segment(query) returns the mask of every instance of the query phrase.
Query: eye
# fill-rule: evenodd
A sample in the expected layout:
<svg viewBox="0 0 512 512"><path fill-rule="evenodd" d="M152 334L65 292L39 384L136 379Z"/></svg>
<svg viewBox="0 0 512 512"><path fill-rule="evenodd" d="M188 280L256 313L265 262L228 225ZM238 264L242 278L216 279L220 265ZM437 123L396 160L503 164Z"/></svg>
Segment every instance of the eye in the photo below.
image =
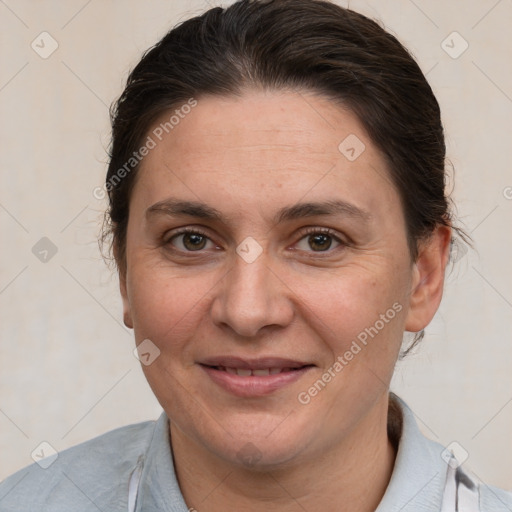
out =
<svg viewBox="0 0 512 512"><path fill-rule="evenodd" d="M208 248L207 246L209 242L213 247L208 247L211 248L215 247L215 245L206 234L197 229L186 228L174 233L171 237L166 240L165 245L170 245L184 252L197 252Z"/></svg>
<svg viewBox="0 0 512 512"><path fill-rule="evenodd" d="M329 228L322 228L315 227L306 229L301 232L302 237L295 246L301 251L318 253L327 252L332 252L336 249L348 245L347 243L343 241ZM181 252L198 252L219 247L209 238L209 236L197 228L184 228L172 234L164 241L164 245L169 245Z"/></svg>
<svg viewBox="0 0 512 512"><path fill-rule="evenodd" d="M306 235L302 237L296 245L300 250L316 252L327 252L331 249L335 249L339 246L343 246L347 245L328 228L309 228L305 231L301 233ZM333 242L335 245L333 248Z"/></svg>

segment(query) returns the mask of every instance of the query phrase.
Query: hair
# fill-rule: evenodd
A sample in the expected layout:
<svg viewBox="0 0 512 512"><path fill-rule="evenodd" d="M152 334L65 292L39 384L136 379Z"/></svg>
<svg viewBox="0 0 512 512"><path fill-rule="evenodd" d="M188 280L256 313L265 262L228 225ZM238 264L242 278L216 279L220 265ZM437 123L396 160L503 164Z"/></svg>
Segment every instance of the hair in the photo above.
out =
<svg viewBox="0 0 512 512"><path fill-rule="evenodd" d="M438 225L451 226L465 242L467 237L462 230L453 226L450 200L445 191L445 143L439 105L431 88L415 60L403 45L376 22L356 12L323 0L239 0L227 8L216 7L183 22L171 30L154 46L147 51L129 75L125 89L111 109L112 137L106 181L109 201L100 244L109 239L119 271L126 271L126 237L131 193L137 176L138 161L128 172L120 173L141 146L154 122L165 112L205 95L240 96L247 89L307 91L318 93L354 112L372 141L384 155L392 182L398 191L403 208L409 251L414 262L418 254L418 243L429 236ZM423 336L420 332L413 345Z"/></svg>

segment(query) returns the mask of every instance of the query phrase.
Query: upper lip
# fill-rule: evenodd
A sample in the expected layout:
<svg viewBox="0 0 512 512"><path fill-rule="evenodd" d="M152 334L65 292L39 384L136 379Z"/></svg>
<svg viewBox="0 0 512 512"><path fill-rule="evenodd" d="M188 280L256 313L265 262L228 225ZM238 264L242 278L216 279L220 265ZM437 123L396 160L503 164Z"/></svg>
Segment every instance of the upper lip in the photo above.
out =
<svg viewBox="0 0 512 512"><path fill-rule="evenodd" d="M271 368L299 368L312 365L312 363L303 362L301 361L277 357L247 358L243 358L232 356L218 356L202 359L199 363L203 365L216 367L219 366L240 369L250 369L255 370Z"/></svg>

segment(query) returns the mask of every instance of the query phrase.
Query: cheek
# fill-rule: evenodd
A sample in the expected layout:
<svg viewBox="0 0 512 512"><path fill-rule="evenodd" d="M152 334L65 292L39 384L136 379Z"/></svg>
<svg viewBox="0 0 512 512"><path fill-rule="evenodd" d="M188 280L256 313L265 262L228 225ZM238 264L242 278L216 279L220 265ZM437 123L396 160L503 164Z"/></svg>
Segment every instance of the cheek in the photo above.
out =
<svg viewBox="0 0 512 512"><path fill-rule="evenodd" d="M186 336L190 337L198 327L204 316L204 305L207 300L208 292L214 285L214 281L205 275L192 277L177 277L168 270L146 264L132 265L128 281L128 291L134 326L135 337L138 342L146 338L153 340L158 345L174 341L165 349L170 349Z"/></svg>
<svg viewBox="0 0 512 512"><path fill-rule="evenodd" d="M325 326L336 328L336 332L341 332L351 335L357 334L358 330L377 320L380 314L385 312L393 303L401 298L399 283L395 283L390 275L384 276L346 271L337 276L328 276L323 284L317 280L309 285L303 282L301 286L304 290L304 302Z"/></svg>
<svg viewBox="0 0 512 512"><path fill-rule="evenodd" d="M348 272L335 279L331 277L323 286L311 285L307 287L304 314L308 316L310 325L314 325L324 344L329 349L331 361L327 362L326 369L339 357L343 358L343 374L353 376L361 372L379 375L383 380L387 380L396 360L401 344L405 318L405 281L399 273L384 273Z"/></svg>
<svg viewBox="0 0 512 512"><path fill-rule="evenodd" d="M194 381L189 375L192 357L190 352L193 347L190 341L198 338L206 318L205 306L208 300L208 292L214 284L214 280L210 283L206 276L186 277L177 277L167 269L163 269L158 265L132 265L128 288L136 341L137 345L148 338L158 349L158 356L148 365L142 365L142 369L149 384L163 408L178 416L188 410L188 405L193 399ZM169 389L180 391L169 393Z"/></svg>

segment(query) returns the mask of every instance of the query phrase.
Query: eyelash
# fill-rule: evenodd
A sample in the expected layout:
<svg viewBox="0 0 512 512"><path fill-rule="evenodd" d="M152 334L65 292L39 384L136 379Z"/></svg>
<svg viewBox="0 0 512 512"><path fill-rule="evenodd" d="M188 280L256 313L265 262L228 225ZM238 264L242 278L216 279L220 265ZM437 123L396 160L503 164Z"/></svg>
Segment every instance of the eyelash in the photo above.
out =
<svg viewBox="0 0 512 512"><path fill-rule="evenodd" d="M327 235L340 245L333 249L328 249L325 251L306 251L315 254L331 254L338 249L346 247L350 244L338 237L334 231L329 228L314 227L303 228L299 233L300 237L297 243L303 239L310 235L319 234ZM172 234L172 236L163 241L163 246L172 246L172 240L173 240L181 235L188 234L195 234L206 238L210 241L212 241L209 235L199 228L187 228L183 228ZM173 248L176 252L192 254L196 253L200 256L203 252L203 250L193 251L184 251L180 249Z"/></svg>
<svg viewBox="0 0 512 512"><path fill-rule="evenodd" d="M325 251L308 251L315 255L327 254L329 255L340 249L345 248L350 244L346 241L342 240L333 230L329 228L317 227L309 227L305 228L299 232L300 237L298 242L310 235L320 234L328 236L338 243L339 245L333 249L330 248Z"/></svg>

